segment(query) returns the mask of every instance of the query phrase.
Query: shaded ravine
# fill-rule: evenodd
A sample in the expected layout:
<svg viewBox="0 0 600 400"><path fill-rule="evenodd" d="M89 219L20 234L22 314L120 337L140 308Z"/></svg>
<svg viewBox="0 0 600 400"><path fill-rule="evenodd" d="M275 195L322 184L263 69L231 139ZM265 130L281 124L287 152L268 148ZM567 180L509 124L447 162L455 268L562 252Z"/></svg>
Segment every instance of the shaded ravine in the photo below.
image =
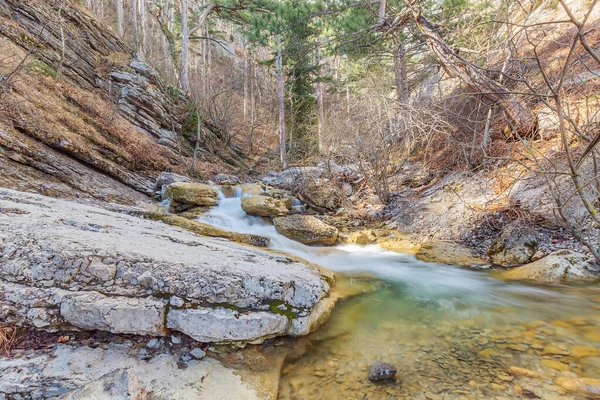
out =
<svg viewBox="0 0 600 400"><path fill-rule="evenodd" d="M418 261L414 256L386 251L378 246L343 245L332 248L310 247L288 239L277 233L274 227L260 219L246 215L241 208L241 191L232 198L222 196L219 204L199 219L223 229L271 237L272 248L298 256L343 275L357 273L350 281L358 285L366 282L378 289L338 304L331 317L317 332L300 340L298 347L306 346L310 349L296 359L291 358L284 367L279 396L283 399L380 398L471 398L496 397L587 398L564 390L565 381L579 378L600 378L600 288L525 284L496 280L486 271L477 271ZM382 359L398 365L398 380L389 383L373 384L366 379L366 370L371 361ZM526 368L529 372L518 372L516 368Z"/></svg>

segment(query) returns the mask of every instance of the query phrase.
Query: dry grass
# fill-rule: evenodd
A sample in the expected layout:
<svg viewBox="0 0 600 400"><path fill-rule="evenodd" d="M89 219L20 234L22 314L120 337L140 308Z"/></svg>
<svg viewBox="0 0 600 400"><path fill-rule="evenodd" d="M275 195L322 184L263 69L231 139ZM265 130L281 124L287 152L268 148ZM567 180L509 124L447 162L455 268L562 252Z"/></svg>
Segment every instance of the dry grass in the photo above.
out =
<svg viewBox="0 0 600 400"><path fill-rule="evenodd" d="M0 354L5 354L3 355L9 356L12 348L16 341L17 335L17 329L13 326L7 325L9 326L0 326Z"/></svg>

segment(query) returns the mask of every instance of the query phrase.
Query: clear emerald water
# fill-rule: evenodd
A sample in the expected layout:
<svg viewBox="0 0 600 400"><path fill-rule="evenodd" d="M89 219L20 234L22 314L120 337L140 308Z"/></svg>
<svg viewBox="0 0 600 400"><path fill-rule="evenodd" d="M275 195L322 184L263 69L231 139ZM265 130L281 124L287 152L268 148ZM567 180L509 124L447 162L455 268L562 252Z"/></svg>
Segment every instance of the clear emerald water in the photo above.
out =
<svg viewBox="0 0 600 400"><path fill-rule="evenodd" d="M271 247L301 257L338 273L340 288L359 293L338 303L329 320L314 333L297 341L284 366L279 391L280 399L386 399L390 398L455 399L507 398L582 399L591 397L567 391L557 383L562 379L591 378L600 380L600 290L597 285L584 287L506 282L494 278L489 271L465 269L444 265L421 262L410 255L386 251L375 245L366 246L348 245L331 248L308 247L279 235L271 225L257 218L247 216L240 207L242 193L238 190L235 197L226 198L222 194L220 204L199 219L227 230L271 237ZM367 378L368 365L375 360L390 362L398 367L397 380L373 384ZM523 367L527 372L514 369Z"/></svg>

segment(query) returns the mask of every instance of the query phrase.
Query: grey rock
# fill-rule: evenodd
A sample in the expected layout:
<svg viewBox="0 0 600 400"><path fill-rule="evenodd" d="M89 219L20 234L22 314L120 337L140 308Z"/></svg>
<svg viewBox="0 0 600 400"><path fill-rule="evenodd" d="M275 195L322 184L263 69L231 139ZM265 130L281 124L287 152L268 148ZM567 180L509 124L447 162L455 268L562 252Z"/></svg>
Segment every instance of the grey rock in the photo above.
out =
<svg viewBox="0 0 600 400"><path fill-rule="evenodd" d="M125 333L143 335L158 335L162 332L165 308L162 301L149 298L139 298L109 297L96 293L84 293L73 295L62 301L60 308L60 313L64 321L80 329L95 330L103 330L115 333Z"/></svg>
<svg viewBox="0 0 600 400"><path fill-rule="evenodd" d="M153 338L147 342L145 346L147 348L152 349L156 349L160 347L162 341L160 339L156 338Z"/></svg>
<svg viewBox="0 0 600 400"><path fill-rule="evenodd" d="M195 348L190 351L190 355L196 359L198 359L198 360L203 358L206 356L206 352L203 350L199 348Z"/></svg>
<svg viewBox="0 0 600 400"><path fill-rule="evenodd" d="M493 263L497 265L508 266L512 266L527 263L537 251L537 239L532 228L518 221L514 221L506 226L502 231L498 238L494 242L489 249L487 253Z"/></svg>
<svg viewBox="0 0 600 400"><path fill-rule="evenodd" d="M171 298L169 300L171 306L177 307L181 307L185 304L184 300L177 296L171 296Z"/></svg>
<svg viewBox="0 0 600 400"><path fill-rule="evenodd" d="M181 211L198 206L213 206L218 204L218 191L212 186L206 184L183 182L176 182L166 186L165 196L171 200L171 207L177 211Z"/></svg>
<svg viewBox="0 0 600 400"><path fill-rule="evenodd" d="M240 181L239 177L233 175L223 174L217 174L214 178L214 182L218 184L231 185L235 185L240 183Z"/></svg>
<svg viewBox="0 0 600 400"><path fill-rule="evenodd" d="M179 344L181 343L181 339L177 336L173 335L171 337L171 342L174 344Z"/></svg>
<svg viewBox="0 0 600 400"><path fill-rule="evenodd" d="M329 297L331 274L317 267L289 257L219 239L200 237L188 231L157 222L78 203L0 188L0 207L20 210L26 213L0 213L0 319L21 326L37 326L47 330L56 330L66 325L79 329L98 329L118 333L161 335L165 299L171 299L175 295L186 304L225 304L245 310L243 315L231 310L199 310L171 308L166 319L187 335L209 341L251 340L285 334L294 324L309 320L323 321L327 309L321 306ZM110 280L103 282L87 266L95 259L110 267L116 264L116 271ZM285 304L293 319L269 311L268 305L276 301ZM218 322L215 329L199 324L201 320ZM98 225L103 229L87 229Z"/></svg>
<svg viewBox="0 0 600 400"><path fill-rule="evenodd" d="M78 389L95 381L101 382L126 383L133 394L135 380L139 382L138 386L154 400L225 399L234 399L255 400L275 397L273 393L265 396L264 384L269 377L270 372L257 376L255 371L227 368L215 360L206 358L197 362L189 363L185 369L178 369L176 361L170 354L159 354L154 357L141 359L138 355L130 355L126 349L109 349L64 345L59 344L48 353L37 352L30 357L24 358L0 358L0 393L11 399L27 394L21 398L49 398L60 395L73 396ZM112 385L105 386L92 384L86 389L97 388L93 395L73 398L104 399L107 397L93 397L98 393L116 388ZM129 376L123 377L117 370L123 371L127 370ZM109 381L102 377L115 373ZM197 385L203 376L202 385Z"/></svg>
<svg viewBox="0 0 600 400"><path fill-rule="evenodd" d="M538 133L543 140L547 140L557 136L559 131L560 123L559 118L556 112L552 111L549 107L545 106L538 110L537 114L538 124Z"/></svg>
<svg viewBox="0 0 600 400"><path fill-rule="evenodd" d="M154 189L157 193L158 192L162 191L163 187L165 187L173 183L180 182L191 182L190 178L185 176L169 172L163 172L157 177Z"/></svg>
<svg viewBox="0 0 600 400"><path fill-rule="evenodd" d="M284 201L274 198L266 196L255 196L251 197L244 197L241 201L241 208L249 215L261 217L276 217L286 215L288 214L288 209Z"/></svg>
<svg viewBox="0 0 600 400"><path fill-rule="evenodd" d="M79 388L58 397L59 400L86 400L90 399L99 400L143 400L147 399L147 394L142 388L137 378L131 369L117 369Z"/></svg>
<svg viewBox="0 0 600 400"><path fill-rule="evenodd" d="M261 341L268 338L285 334L288 324L287 316L265 312L242 313L237 311L218 307L214 309L198 307L194 309L172 310L167 314L167 327L184 333L200 342L255 341Z"/></svg>
<svg viewBox="0 0 600 400"><path fill-rule="evenodd" d="M600 271L589 263L589 257L571 250L564 249L556 251L534 262L505 271L499 274L503 279L515 279L534 280L539 282L556 283L581 282L592 282L600 280Z"/></svg>
<svg viewBox="0 0 600 400"><path fill-rule="evenodd" d="M290 216L275 218L273 222L277 231L281 234L289 238L300 242L309 245L317 244L322 245L332 245L336 243L338 236L338 229L321 221L313 216L305 215L292 215Z"/></svg>
<svg viewBox="0 0 600 400"><path fill-rule="evenodd" d="M394 378L397 372L397 368L393 365L382 361L375 361L370 365L368 378L372 381L379 381L386 380Z"/></svg>

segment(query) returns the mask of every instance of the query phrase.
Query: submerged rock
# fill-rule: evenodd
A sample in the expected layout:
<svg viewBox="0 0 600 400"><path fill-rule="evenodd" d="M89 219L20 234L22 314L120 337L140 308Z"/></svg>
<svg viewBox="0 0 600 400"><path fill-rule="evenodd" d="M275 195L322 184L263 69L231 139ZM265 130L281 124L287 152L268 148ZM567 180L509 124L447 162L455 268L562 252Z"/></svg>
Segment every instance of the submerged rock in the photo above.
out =
<svg viewBox="0 0 600 400"><path fill-rule="evenodd" d="M394 378L397 372L397 368L393 365L382 361L375 361L370 365L368 378L372 381L379 381L386 380Z"/></svg>
<svg viewBox="0 0 600 400"><path fill-rule="evenodd" d="M214 206L218 204L218 192L214 187L205 184L182 182L176 182L166 187L166 197L172 200L171 206L178 211L186 210L195 206Z"/></svg>
<svg viewBox="0 0 600 400"><path fill-rule="evenodd" d="M500 235L494 242L487 253L493 263L497 265L508 266L523 264L529 261L537 251L537 240L534 232L530 227L523 224L518 221L514 221L505 227Z"/></svg>
<svg viewBox="0 0 600 400"><path fill-rule="evenodd" d="M307 245L312 245L314 244L330 246L336 243L338 236L338 232L337 228L327 224L312 216L306 215L293 215L285 217L275 218L273 222L277 231L284 236Z"/></svg>
<svg viewBox="0 0 600 400"><path fill-rule="evenodd" d="M574 378L560 377L556 379L555 383L559 386L571 392L582 394L588 396L592 398L596 398L600 397L600 379L586 378Z"/></svg>
<svg viewBox="0 0 600 400"><path fill-rule="evenodd" d="M459 244L453 242L439 241L428 241L423 243L416 254L417 259L427 262L432 262L465 267L482 267L490 264L485 260L476 256L473 251Z"/></svg>
<svg viewBox="0 0 600 400"><path fill-rule="evenodd" d="M150 218L160 220L167 224L179 227L193 232L199 235L213 237L223 238L240 243L247 244L259 247L268 247L270 243L270 239L264 236L226 231L198 221L189 219L183 215L163 214L158 214L154 213L147 216Z"/></svg>
<svg viewBox="0 0 600 400"><path fill-rule="evenodd" d="M266 196L255 196L251 197L244 197L241 201L241 208L249 215L261 217L268 217L270 218L283 216L288 214L288 209L284 201L274 198Z"/></svg>
<svg viewBox="0 0 600 400"><path fill-rule="evenodd" d="M588 257L582 254L567 249L556 251L537 261L506 271L499 273L499 277L503 279L514 280L521 279L552 283L558 283L584 281L596 281L600 279L600 274L588 261Z"/></svg>

